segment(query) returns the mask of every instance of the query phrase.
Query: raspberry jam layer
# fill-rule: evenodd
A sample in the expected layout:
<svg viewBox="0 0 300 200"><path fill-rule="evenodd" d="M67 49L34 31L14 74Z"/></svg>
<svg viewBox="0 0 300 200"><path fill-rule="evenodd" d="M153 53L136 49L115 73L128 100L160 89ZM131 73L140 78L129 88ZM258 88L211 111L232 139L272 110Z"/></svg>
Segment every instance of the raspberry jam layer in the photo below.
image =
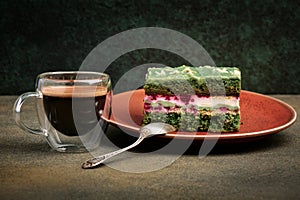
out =
<svg viewBox="0 0 300 200"><path fill-rule="evenodd" d="M239 97L227 96L204 97L200 97L196 95L189 95L191 96L186 95L174 96L176 95L171 96L155 95L145 95L144 100L144 111L147 112L180 112L184 108L186 112L193 112L194 110L198 110L202 108L208 108L215 109L221 112L226 112L230 111L239 112Z"/></svg>

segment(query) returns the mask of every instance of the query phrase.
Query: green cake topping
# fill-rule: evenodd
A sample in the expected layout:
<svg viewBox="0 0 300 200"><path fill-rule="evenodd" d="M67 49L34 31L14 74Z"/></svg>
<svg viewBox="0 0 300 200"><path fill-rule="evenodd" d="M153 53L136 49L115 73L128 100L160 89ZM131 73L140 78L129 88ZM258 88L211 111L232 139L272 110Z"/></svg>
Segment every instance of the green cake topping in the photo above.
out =
<svg viewBox="0 0 300 200"><path fill-rule="evenodd" d="M192 88L194 93L199 95L222 94L226 94L226 96L239 96L241 88L241 74L240 70L236 67L214 67L208 66L192 67L183 65L179 67L173 68L169 67L159 68L149 68L146 77L145 85L144 87L146 94L161 94L166 95L179 94L191 94L191 91L187 88Z"/></svg>
<svg viewBox="0 0 300 200"><path fill-rule="evenodd" d="M240 70L236 67L216 67L206 66L192 67L183 65L183 66L178 67L174 68L170 67L158 68L149 68L146 77L146 84L148 81L151 82L156 80L165 79L187 78L195 78L200 79L206 77L217 77L228 78L241 79L241 75Z"/></svg>

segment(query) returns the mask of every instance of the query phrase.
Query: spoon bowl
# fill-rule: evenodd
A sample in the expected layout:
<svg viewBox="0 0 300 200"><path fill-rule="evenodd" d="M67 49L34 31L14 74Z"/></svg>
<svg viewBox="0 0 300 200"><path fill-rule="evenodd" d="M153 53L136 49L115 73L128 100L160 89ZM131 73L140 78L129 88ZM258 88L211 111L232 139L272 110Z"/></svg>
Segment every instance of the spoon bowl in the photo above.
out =
<svg viewBox="0 0 300 200"><path fill-rule="evenodd" d="M151 123L147 125L142 127L139 131L139 136L137 140L132 144L127 147L99 156L93 158L86 161L82 164L82 168L85 169L94 168L98 166L108 159L134 147L141 143L145 138L150 137L156 135L161 135L165 134L169 132L172 132L176 130L173 126L165 123L158 122L156 123Z"/></svg>

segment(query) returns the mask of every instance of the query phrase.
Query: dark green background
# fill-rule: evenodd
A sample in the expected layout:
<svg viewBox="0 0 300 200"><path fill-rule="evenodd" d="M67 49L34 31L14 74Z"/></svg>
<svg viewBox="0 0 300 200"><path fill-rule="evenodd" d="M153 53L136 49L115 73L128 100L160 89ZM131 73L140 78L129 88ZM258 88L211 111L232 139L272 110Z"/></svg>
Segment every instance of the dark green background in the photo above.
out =
<svg viewBox="0 0 300 200"><path fill-rule="evenodd" d="M83 60L94 47L109 37L126 30L141 27L162 27L172 29L187 35L197 41L206 49L217 65L230 65L239 66L242 72L242 89L263 93L300 93L299 41L300 13L299 1L251 1L231 1L227 0L213 1L209 0L193 1L169 1L161 0L139 1L108 1L66 0L62 1L54 0L1 0L0 5L0 30L1 44L0 53L1 57L0 82L1 86L0 94L20 94L24 91L33 91L35 78L40 72L62 70L78 70ZM115 61L108 69L114 82L125 72L131 68L144 63L155 62L172 66L187 64L184 60L170 53L159 50L145 49L126 54ZM137 75L132 79L142 79L144 75Z"/></svg>

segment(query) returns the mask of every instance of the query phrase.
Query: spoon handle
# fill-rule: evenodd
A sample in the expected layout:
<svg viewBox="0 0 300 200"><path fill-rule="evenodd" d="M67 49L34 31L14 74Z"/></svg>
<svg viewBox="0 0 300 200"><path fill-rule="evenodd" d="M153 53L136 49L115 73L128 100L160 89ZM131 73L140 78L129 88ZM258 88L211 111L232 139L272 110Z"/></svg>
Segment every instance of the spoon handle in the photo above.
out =
<svg viewBox="0 0 300 200"><path fill-rule="evenodd" d="M145 138L145 136L141 134L137 140L132 144L126 147L109 153L93 158L86 161L82 164L82 168L84 169L93 168L99 165L108 159L119 154L132 148L136 146L142 142Z"/></svg>

